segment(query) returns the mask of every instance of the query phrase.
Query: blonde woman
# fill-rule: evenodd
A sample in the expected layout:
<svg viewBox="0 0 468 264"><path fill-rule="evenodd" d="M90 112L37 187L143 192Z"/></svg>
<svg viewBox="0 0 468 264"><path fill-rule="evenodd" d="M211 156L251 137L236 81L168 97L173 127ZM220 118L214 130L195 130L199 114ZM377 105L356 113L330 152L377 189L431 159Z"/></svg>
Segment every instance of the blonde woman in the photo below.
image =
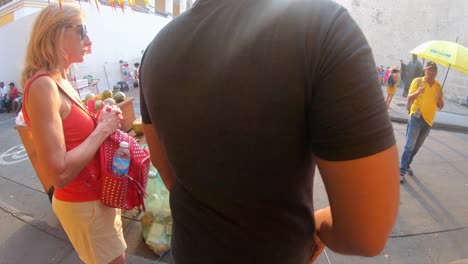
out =
<svg viewBox="0 0 468 264"><path fill-rule="evenodd" d="M55 4L42 10L35 21L26 54L25 67L22 74L22 85L25 87L22 112L34 139L34 144L40 165L47 168L55 188L52 204L53 209L80 258L84 263L124 263L126 244L123 237L122 224L119 210L102 205L99 201L100 188L99 177L99 159L97 153L99 147L104 140L120 126L121 112L117 107L105 104L105 110L96 118L80 105L78 95L66 78L71 63L82 62L86 53L90 52L92 43L88 35L84 17L79 8L64 4L61 9Z"/></svg>
<svg viewBox="0 0 468 264"><path fill-rule="evenodd" d="M386 101L387 109L390 108L390 105L394 95L398 86L399 80L398 74L399 72L398 68L394 67L391 70L391 72L387 82L387 96Z"/></svg>

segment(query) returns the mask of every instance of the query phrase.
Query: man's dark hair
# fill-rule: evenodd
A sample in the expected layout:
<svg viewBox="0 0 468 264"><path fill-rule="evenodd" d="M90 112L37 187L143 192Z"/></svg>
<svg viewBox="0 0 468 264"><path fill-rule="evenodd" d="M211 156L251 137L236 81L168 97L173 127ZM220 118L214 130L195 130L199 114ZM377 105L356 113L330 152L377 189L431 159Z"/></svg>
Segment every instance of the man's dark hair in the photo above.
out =
<svg viewBox="0 0 468 264"><path fill-rule="evenodd" d="M16 85L12 82L10 82L9 85L13 87Z"/></svg>

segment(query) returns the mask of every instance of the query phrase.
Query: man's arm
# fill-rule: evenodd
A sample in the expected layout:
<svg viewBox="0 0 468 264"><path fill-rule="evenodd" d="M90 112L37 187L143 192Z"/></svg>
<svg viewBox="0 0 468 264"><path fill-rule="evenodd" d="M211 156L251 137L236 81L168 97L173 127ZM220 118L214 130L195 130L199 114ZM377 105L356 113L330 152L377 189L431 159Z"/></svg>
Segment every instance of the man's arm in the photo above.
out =
<svg viewBox="0 0 468 264"><path fill-rule="evenodd" d="M418 88L419 78L415 78L412 82L409 89L408 95L407 97L408 101L413 102L418 96L424 92L423 80L421 80L421 84Z"/></svg>
<svg viewBox="0 0 468 264"><path fill-rule="evenodd" d="M165 150L161 143L158 135L153 125L151 124L143 124L143 129L146 141L147 141L150 152L151 160L153 164L157 169L167 189L170 191L173 183L173 176L171 171L169 167L169 164Z"/></svg>
<svg viewBox="0 0 468 264"><path fill-rule="evenodd" d="M145 73L144 69L146 53L146 49L143 55L138 73L139 73L140 97L140 111L143 123L143 132L149 148L150 156L152 163L157 169L167 189L170 191L173 183L173 176L169 166L169 162L164 148L162 144L156 129L154 126L149 114L148 107L146 103L147 98L145 97L144 92L147 89L144 80ZM147 86L151 88L151 85Z"/></svg>
<svg viewBox="0 0 468 264"><path fill-rule="evenodd" d="M437 106L440 110L441 109L444 107L444 101L443 92L441 88L437 93L438 98L437 102Z"/></svg>
<svg viewBox="0 0 468 264"><path fill-rule="evenodd" d="M316 211L315 216L316 226L318 235L325 245L337 253L366 256L374 256L380 253L383 249L397 217L399 201L399 175L398 156L395 144L388 149L376 154L367 157L345 161L328 161L315 157L321 175L329 198L330 207Z"/></svg>

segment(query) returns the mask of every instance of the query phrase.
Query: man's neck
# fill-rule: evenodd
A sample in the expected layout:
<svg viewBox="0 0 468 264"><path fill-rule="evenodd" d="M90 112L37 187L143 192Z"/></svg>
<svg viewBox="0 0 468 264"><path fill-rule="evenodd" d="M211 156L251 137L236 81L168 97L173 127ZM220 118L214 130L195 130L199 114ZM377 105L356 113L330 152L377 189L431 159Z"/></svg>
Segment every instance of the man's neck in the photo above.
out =
<svg viewBox="0 0 468 264"><path fill-rule="evenodd" d="M435 79L429 79L425 78L425 81L431 86L435 83Z"/></svg>

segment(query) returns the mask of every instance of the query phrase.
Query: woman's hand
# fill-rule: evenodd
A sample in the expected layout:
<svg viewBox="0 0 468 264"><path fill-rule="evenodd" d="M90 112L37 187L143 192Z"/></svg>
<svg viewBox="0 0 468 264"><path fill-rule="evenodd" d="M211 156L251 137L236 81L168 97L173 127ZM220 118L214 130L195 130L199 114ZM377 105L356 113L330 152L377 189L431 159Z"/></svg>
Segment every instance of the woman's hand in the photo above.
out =
<svg viewBox="0 0 468 264"><path fill-rule="evenodd" d="M123 120L122 111L115 105L110 105L106 102L99 114L97 119L98 123L97 128L95 129L99 129L102 131L108 136L110 135L118 129L121 125L120 126L120 121Z"/></svg>

